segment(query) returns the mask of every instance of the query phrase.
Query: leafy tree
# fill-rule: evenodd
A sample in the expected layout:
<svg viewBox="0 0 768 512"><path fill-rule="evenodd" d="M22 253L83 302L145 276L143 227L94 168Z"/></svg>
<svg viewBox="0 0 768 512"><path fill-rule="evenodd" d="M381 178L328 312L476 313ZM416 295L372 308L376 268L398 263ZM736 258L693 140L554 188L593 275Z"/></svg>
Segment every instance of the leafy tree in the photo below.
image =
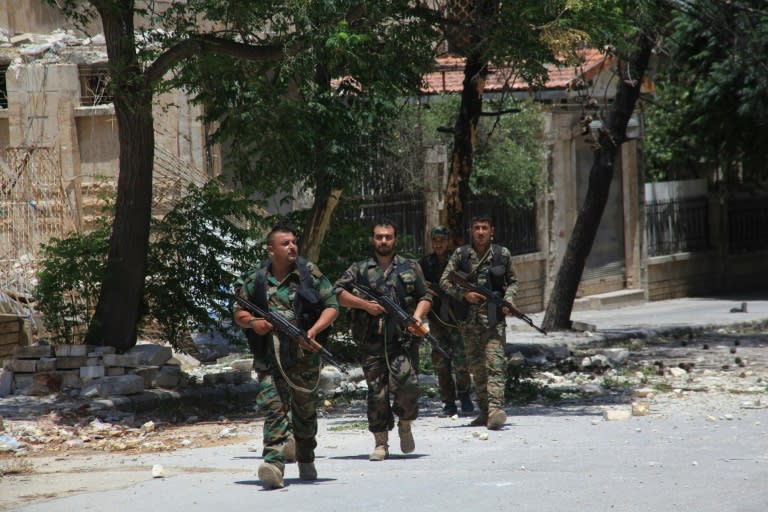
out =
<svg viewBox="0 0 768 512"><path fill-rule="evenodd" d="M641 2L636 5L627 5L627 19L635 20L636 26L627 42L617 49L619 59L616 97L604 112L597 112L602 120L602 127L596 135L594 157L589 177L587 190L559 268L542 324L543 328L551 330L570 328L570 316L587 257L591 251L607 201L614 170L615 160L621 145L626 139L626 129L640 95L641 84L647 72L652 52L657 45L659 20L662 13L654 4L645 4Z"/></svg>
<svg viewBox="0 0 768 512"><path fill-rule="evenodd" d="M387 30L409 41L409 18L401 16L404 31L398 35L399 23L387 24L393 18L377 17L368 25L369 11L379 12L375 6L390 5L401 9L411 4L402 1L374 3L344 1L332 2L307 2L303 0L267 2L200 0L167 4L167 11L159 12L139 6L132 0L45 0L83 26L100 17L106 43L119 139L119 172L115 216L110 239L104 281L86 339L87 343L112 346L124 351L135 344L146 275L150 224L154 146L152 98L167 73L178 69L180 63L213 55L223 56L259 64L249 69L253 74L267 76L284 91L292 92L294 83L290 78L317 77L312 86L302 81L296 89L299 94L322 92L308 99L309 111L319 115L306 117L303 123L326 122L326 112L342 110L338 101L332 102L327 92L332 72L341 70L331 66L336 61L320 59L314 68L305 67L292 75L290 66L276 67L275 63L286 58L298 68L316 52L328 50L332 57L342 60L353 46L365 44L370 55L356 54L349 60L360 64L367 60L369 77L384 76L386 72L374 65L379 49L388 47L381 38ZM333 200L343 178L339 168L310 184L318 187L315 201ZM314 155L336 154L341 146L335 138L326 145L322 143ZM264 118L256 117L246 126L249 130L263 125ZM347 26L353 35L365 28L370 35L366 37L348 37ZM135 19L145 19L145 27L135 27ZM242 87L243 98L254 93L246 87ZM339 121L327 127L338 131L342 125ZM369 111L372 126L376 114ZM386 89L386 79L381 79L381 88ZM296 177L282 175L284 182ZM228 77L228 73L220 73L220 80ZM323 204L314 211L324 213ZM336 39L329 37L329 32L338 35ZM320 131L322 124L313 127Z"/></svg>
<svg viewBox="0 0 768 512"><path fill-rule="evenodd" d="M766 130L768 123L768 37L768 6L751 1L702 0L671 3L674 15L667 28L668 34L662 46L664 61L658 81L658 99L649 110L646 146L649 179L704 177L716 170L725 182L735 183L743 179L758 181L766 176L764 163L768 157Z"/></svg>

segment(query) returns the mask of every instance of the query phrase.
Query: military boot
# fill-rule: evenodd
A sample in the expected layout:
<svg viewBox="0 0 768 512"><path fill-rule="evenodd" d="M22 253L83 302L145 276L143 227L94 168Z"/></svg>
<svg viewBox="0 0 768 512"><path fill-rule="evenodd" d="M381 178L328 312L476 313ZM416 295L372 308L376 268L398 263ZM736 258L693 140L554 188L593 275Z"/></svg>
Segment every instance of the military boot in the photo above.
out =
<svg viewBox="0 0 768 512"><path fill-rule="evenodd" d="M470 426L476 427L479 426L487 426L488 418L488 417L487 413L481 411L480 415L470 422Z"/></svg>
<svg viewBox="0 0 768 512"><path fill-rule="evenodd" d="M402 452L406 454L411 453L415 450L415 442L412 433L411 429L411 425L412 421L408 420L400 420L398 424L398 432L400 439L400 447Z"/></svg>
<svg viewBox="0 0 768 512"><path fill-rule="evenodd" d="M468 415L474 413L474 405L468 393L463 393L459 395L461 407L461 413L464 415Z"/></svg>
<svg viewBox="0 0 768 512"><path fill-rule="evenodd" d="M264 487L268 489L275 489L284 487L283 474L279 467L268 462L263 462L258 469L258 477Z"/></svg>
<svg viewBox="0 0 768 512"><path fill-rule="evenodd" d="M298 465L299 472L299 476L300 480L317 480L317 471L313 462L299 462Z"/></svg>
<svg viewBox="0 0 768 512"><path fill-rule="evenodd" d="M296 462L296 444L295 439L292 434L291 436L289 436L284 445L283 452L284 459L285 463L291 463Z"/></svg>
<svg viewBox="0 0 768 512"><path fill-rule="evenodd" d="M457 414L457 408L454 402L446 401L444 406L441 412L440 417L450 417Z"/></svg>
<svg viewBox="0 0 768 512"><path fill-rule="evenodd" d="M507 419L506 413L501 409L491 409L488 414L487 425L488 430L499 430L503 426Z"/></svg>
<svg viewBox="0 0 768 512"><path fill-rule="evenodd" d="M388 431L378 432L374 433L375 441L375 449L369 456L369 461L382 461L388 457Z"/></svg>

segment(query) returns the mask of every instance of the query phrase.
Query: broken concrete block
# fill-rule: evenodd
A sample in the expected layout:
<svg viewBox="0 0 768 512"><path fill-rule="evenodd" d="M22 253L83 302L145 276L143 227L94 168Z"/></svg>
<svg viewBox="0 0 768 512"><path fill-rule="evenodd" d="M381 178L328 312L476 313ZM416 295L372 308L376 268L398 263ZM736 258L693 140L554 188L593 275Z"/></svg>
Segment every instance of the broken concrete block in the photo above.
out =
<svg viewBox="0 0 768 512"><path fill-rule="evenodd" d="M144 390L144 379L138 375L128 374L130 375L104 377L94 381L82 389L81 395L88 397L93 397L97 396L104 397L108 397L112 395L125 395L139 393Z"/></svg>
<svg viewBox="0 0 768 512"><path fill-rule="evenodd" d="M137 357L140 364L150 366L158 366L166 363L173 355L170 347L152 344L145 344L141 345L136 345L126 353Z"/></svg>

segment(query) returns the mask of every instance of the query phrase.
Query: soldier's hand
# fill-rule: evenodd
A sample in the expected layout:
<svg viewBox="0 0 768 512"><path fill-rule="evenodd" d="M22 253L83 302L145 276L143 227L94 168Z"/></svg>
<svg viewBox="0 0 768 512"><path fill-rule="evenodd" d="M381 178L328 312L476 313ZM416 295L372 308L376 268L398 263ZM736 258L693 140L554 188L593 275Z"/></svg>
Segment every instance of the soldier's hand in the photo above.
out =
<svg viewBox="0 0 768 512"><path fill-rule="evenodd" d="M271 323L264 319L255 317L248 325L258 334L263 336L267 334L272 331L273 327Z"/></svg>
<svg viewBox="0 0 768 512"><path fill-rule="evenodd" d="M468 291L464 293L464 297L469 303L473 304L477 304L483 302L486 298L481 294L476 292Z"/></svg>
<svg viewBox="0 0 768 512"><path fill-rule="evenodd" d="M317 352L323 347L315 339L317 334L312 328L307 331L308 336L307 339L301 338L299 340L299 344L302 349L312 352Z"/></svg>
<svg viewBox="0 0 768 512"><path fill-rule="evenodd" d="M386 309L377 302L373 301L366 301L365 310L368 313L373 316L378 316L386 312Z"/></svg>

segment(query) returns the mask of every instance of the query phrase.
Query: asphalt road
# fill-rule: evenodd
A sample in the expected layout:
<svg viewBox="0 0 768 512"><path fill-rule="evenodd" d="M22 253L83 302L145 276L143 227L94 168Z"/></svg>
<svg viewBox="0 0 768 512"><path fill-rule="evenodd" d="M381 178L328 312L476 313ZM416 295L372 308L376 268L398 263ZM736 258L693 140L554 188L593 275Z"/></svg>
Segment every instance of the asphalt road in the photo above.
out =
<svg viewBox="0 0 768 512"><path fill-rule="evenodd" d="M391 458L382 462L367 461L373 445L360 410L321 418L317 456L318 482L299 482L296 464L287 466L285 489L265 491L255 475L261 452L251 451L252 441L215 448L185 449L172 452L135 455L112 453L35 460L36 470L29 478L0 479L0 496L10 492L19 497L12 511L111 511L154 510L163 511L266 509L274 510L373 511L449 510L497 511L606 511L639 512L668 510L706 512L761 512L768 508L768 423L766 390L757 396L727 392L671 392L658 394L650 402L650 415L609 421L605 411L628 411L629 403L596 404L588 402L554 406L507 407L509 418L503 430L493 432L467 426L469 419L438 418L436 401L415 423L416 452L407 456L398 453L396 431L391 434ZM748 313L729 313L743 298L671 300L612 311L575 313L573 318L594 322L600 331L684 325L724 325L768 320L768 301L750 295ZM162 466L165 477L153 479L152 468ZM537 335L514 331L514 338ZM23 507L24 496L37 502Z"/></svg>

